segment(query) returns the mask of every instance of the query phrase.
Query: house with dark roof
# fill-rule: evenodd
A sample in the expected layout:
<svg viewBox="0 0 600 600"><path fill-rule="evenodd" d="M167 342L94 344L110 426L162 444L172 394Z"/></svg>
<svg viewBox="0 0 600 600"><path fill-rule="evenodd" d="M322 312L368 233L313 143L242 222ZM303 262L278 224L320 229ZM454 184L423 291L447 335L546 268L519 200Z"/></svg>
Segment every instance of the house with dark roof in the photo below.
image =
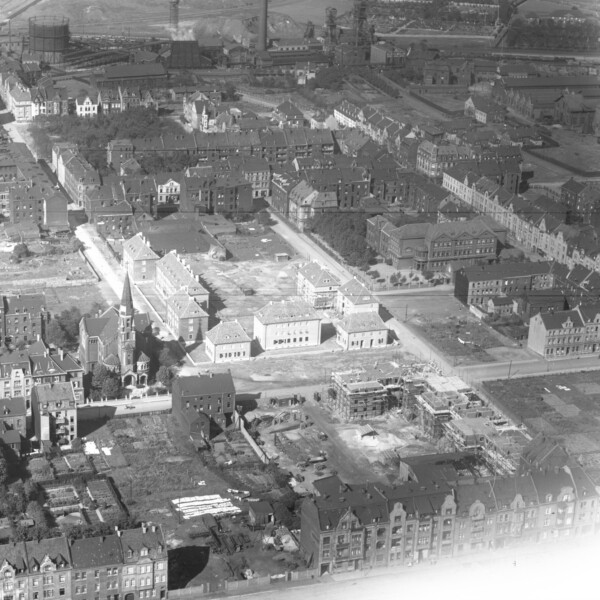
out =
<svg viewBox="0 0 600 600"><path fill-rule="evenodd" d="M232 377L229 372L221 373L211 372L205 375L178 377L174 380L172 388L172 399L173 413L186 433L196 446L205 446L216 436L232 424L234 419L236 393Z"/></svg>
<svg viewBox="0 0 600 600"><path fill-rule="evenodd" d="M122 594L126 591L123 579L127 571L123 567L123 551L120 538L121 531L116 534L72 540L70 544L73 572L71 579L71 593L73 598L80 598L84 600L93 600L99 595L112 598L116 595Z"/></svg>
<svg viewBox="0 0 600 600"><path fill-rule="evenodd" d="M26 437L26 405L25 398L21 396L15 397L6 397L0 398L0 422L4 432L12 431L23 437Z"/></svg>
<svg viewBox="0 0 600 600"><path fill-rule="evenodd" d="M302 127L305 123L304 113L294 104L289 99L280 104L274 109L273 114L274 119L275 119L280 127Z"/></svg>
<svg viewBox="0 0 600 600"><path fill-rule="evenodd" d="M205 351L210 360L215 363L233 362L249 360L251 356L251 348L252 340L238 321L226 321L218 324L207 332L205 338Z"/></svg>
<svg viewBox="0 0 600 600"><path fill-rule="evenodd" d="M2 296L0 300L0 337L5 341L14 343L19 340L32 341L43 339L45 332L45 328L49 320L50 315L46 307L46 299L43 293L37 294L22 294Z"/></svg>
<svg viewBox="0 0 600 600"><path fill-rule="evenodd" d="M551 313L539 313L530 319L527 344L528 348L546 358L556 358L570 356L576 356L584 353L584 346L587 346L585 325L579 310L575 309ZM592 343L593 353L600 353L600 343Z"/></svg>

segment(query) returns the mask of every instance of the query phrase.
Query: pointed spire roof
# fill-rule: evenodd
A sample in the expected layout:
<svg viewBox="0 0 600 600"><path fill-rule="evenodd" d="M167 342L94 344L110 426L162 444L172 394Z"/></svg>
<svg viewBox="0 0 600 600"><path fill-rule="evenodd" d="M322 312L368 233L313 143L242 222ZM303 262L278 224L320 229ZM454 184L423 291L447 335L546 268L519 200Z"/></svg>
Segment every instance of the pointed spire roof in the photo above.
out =
<svg viewBox="0 0 600 600"><path fill-rule="evenodd" d="M134 314L133 302L131 289L129 275L126 271L120 307L120 312L130 315Z"/></svg>

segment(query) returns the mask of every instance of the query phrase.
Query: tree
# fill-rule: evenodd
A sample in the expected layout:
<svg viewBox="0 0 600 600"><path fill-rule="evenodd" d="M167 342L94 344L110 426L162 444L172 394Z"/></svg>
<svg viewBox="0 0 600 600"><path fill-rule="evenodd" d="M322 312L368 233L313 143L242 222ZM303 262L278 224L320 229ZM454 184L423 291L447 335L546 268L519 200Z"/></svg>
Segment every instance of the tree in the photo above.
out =
<svg viewBox="0 0 600 600"><path fill-rule="evenodd" d="M158 370L156 374L156 381L165 387L170 389L171 383L173 379L174 375L172 369L164 365L161 365Z"/></svg>
<svg viewBox="0 0 600 600"><path fill-rule="evenodd" d="M67 343L74 344L78 342L79 326L82 316L80 310L76 307L73 306L68 309L62 311L58 318L60 324L65 333L67 339Z"/></svg>
<svg viewBox="0 0 600 600"><path fill-rule="evenodd" d="M118 378L112 373L112 377L105 379L101 387L101 392L102 396L111 399L117 398L119 396L120 388L120 382Z"/></svg>
<svg viewBox="0 0 600 600"><path fill-rule="evenodd" d="M94 368L93 372L92 381L92 387L95 388L100 389L104 383L111 375L111 371L101 364L97 364Z"/></svg>
<svg viewBox="0 0 600 600"><path fill-rule="evenodd" d="M61 347L65 345L67 341L67 337L64 330L60 324L57 319L53 319L46 325L45 333L46 343L53 344L58 347Z"/></svg>
<svg viewBox="0 0 600 600"><path fill-rule="evenodd" d="M12 257L16 260L20 260L27 257L31 256L31 252L25 243L18 243L14 248L12 253Z"/></svg>
<svg viewBox="0 0 600 600"><path fill-rule="evenodd" d="M77 238L74 238L72 244L73 251L76 252L85 250L85 245L82 241Z"/></svg>
<svg viewBox="0 0 600 600"><path fill-rule="evenodd" d="M4 485L8 482L9 476L9 466L7 461L4 456L0 456L0 485Z"/></svg>

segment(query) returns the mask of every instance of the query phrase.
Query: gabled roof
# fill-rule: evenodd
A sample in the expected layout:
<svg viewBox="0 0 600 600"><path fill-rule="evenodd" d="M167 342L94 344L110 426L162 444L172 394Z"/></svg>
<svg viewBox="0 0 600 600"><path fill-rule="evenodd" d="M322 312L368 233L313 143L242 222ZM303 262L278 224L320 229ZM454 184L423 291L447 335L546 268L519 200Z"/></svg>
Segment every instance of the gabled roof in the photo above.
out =
<svg viewBox="0 0 600 600"><path fill-rule="evenodd" d="M149 243L145 242L143 235L140 233L127 240L123 244L123 253L127 252L133 260L158 260L158 256L150 247Z"/></svg>
<svg viewBox="0 0 600 600"><path fill-rule="evenodd" d="M558 330L563 329L564 324L569 320L573 323L572 327L580 328L584 326L584 323L581 316L577 310L568 310L566 311L560 311L552 313L539 313L539 317L542 321L547 331L552 330Z"/></svg>
<svg viewBox="0 0 600 600"><path fill-rule="evenodd" d="M351 303L355 305L377 303L377 301L371 294L364 285L360 283L357 279L350 280L339 288L338 293L342 295Z"/></svg>
<svg viewBox="0 0 600 600"><path fill-rule="evenodd" d="M86 538L75 540L71 543L71 554L73 562L73 568L78 569L83 569L122 564L123 560L120 538L116 535L103 536Z"/></svg>
<svg viewBox="0 0 600 600"><path fill-rule="evenodd" d="M311 283L315 287L335 287L340 285L339 279L332 274L326 269L314 261L304 265L304 266L299 269L298 273Z"/></svg>
<svg viewBox="0 0 600 600"><path fill-rule="evenodd" d="M386 331L387 327L377 312L367 312L365 313L358 313L345 316L337 326L349 334L356 333L379 331Z"/></svg>
<svg viewBox="0 0 600 600"><path fill-rule="evenodd" d="M230 321L228 322L221 322L206 333L206 339L215 345L238 343L251 342L251 339L238 321Z"/></svg>
<svg viewBox="0 0 600 600"><path fill-rule="evenodd" d="M0 421L4 418L11 417L26 416L26 406L24 397L17 396L19 397L5 398L0 398Z"/></svg>
<svg viewBox="0 0 600 600"><path fill-rule="evenodd" d="M321 320L320 316L312 306L306 302L299 300L290 300L278 302L271 301L261 309L255 313L255 319L265 325L277 323L283 323L312 320Z"/></svg>
<svg viewBox="0 0 600 600"><path fill-rule="evenodd" d="M178 391L182 397L200 395L206 395L230 393L235 394L235 386L230 372L218 373L210 372L212 373L193 376L180 376L175 379L173 385L177 387Z"/></svg>

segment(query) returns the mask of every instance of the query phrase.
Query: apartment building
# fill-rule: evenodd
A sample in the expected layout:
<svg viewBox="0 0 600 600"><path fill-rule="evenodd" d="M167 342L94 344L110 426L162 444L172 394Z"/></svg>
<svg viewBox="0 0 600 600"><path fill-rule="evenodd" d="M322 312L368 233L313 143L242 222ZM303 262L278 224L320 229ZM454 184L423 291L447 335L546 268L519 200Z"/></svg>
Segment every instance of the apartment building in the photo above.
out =
<svg viewBox="0 0 600 600"><path fill-rule="evenodd" d="M230 321L226 322L221 322L206 333L206 353L210 360L215 363L232 362L248 360L251 358L251 350L252 340L238 321Z"/></svg>
<svg viewBox="0 0 600 600"><path fill-rule="evenodd" d="M456 272L454 294L462 302L468 305L485 306L491 297L504 296L519 296L529 291L552 288L554 280L551 269L551 263L543 262L526 262L524 263L503 263L462 268Z"/></svg>
<svg viewBox="0 0 600 600"><path fill-rule="evenodd" d="M600 305L596 304L577 306L575 309L552 312L541 312L530 318L527 347L547 359L571 356L581 356L600 355Z"/></svg>
<svg viewBox="0 0 600 600"><path fill-rule="evenodd" d="M372 294L370 293L364 285L354 278L339 287L335 301L335 310L342 316L359 313L372 312L378 313L379 309L379 304Z"/></svg>
<svg viewBox="0 0 600 600"><path fill-rule="evenodd" d="M303 501L301 516L301 548L310 565L322 574L344 572L376 567L414 564L422 561L464 556L521 544L592 533L597 529L599 516L599 496L591 480L580 467L564 467L556 471L545 471L507 477L461 478L459 473L445 478L433 467L429 467L431 474L393 487L370 483L346 484L336 476L315 481L316 495ZM439 462L444 455L435 455Z"/></svg>
<svg viewBox="0 0 600 600"><path fill-rule="evenodd" d="M318 346L321 342L321 318L313 307L306 302L299 300L289 300L278 302L271 301L254 315L254 335L263 350L267 350L313 346Z"/></svg>
<svg viewBox="0 0 600 600"><path fill-rule="evenodd" d="M417 161L416 166L417 172L421 173L431 178L441 178L445 171L456 166L462 162L474 159L473 154L469 148L465 146L449 145L438 145L425 139L419 146L417 152Z"/></svg>
<svg viewBox="0 0 600 600"><path fill-rule="evenodd" d="M75 397L72 385L67 382L39 384L34 386L31 393L32 416L35 433L38 441L62 444L68 444L77 437L77 411L78 403Z"/></svg>
<svg viewBox="0 0 600 600"><path fill-rule="evenodd" d="M230 372L222 373L211 373L196 376L178 377L174 380L172 388L172 396L173 414L195 443L201 446L206 445L211 439L220 433L233 422L235 409L236 395L235 387Z"/></svg>
<svg viewBox="0 0 600 600"><path fill-rule="evenodd" d="M336 324L336 341L345 350L359 350L365 348L378 348L385 347L388 342L388 329L378 313L374 312L349 314Z"/></svg>
<svg viewBox="0 0 600 600"><path fill-rule="evenodd" d="M122 263L128 274L130 279L134 283L142 283L148 281L154 281L156 276L156 264L160 257L151 249L150 244L143 234L139 233L125 241L122 246Z"/></svg>
<svg viewBox="0 0 600 600"><path fill-rule="evenodd" d="M340 284L339 280L326 269L314 261L306 264L299 269L297 273L297 293L304 301L310 304L317 309L323 309L332 308L334 304Z"/></svg>
<svg viewBox="0 0 600 600"><path fill-rule="evenodd" d="M44 293L38 294L21 294L10 296L2 296L0 300L0 337L6 342L16 343L19 339L28 342L43 339L45 332L45 328L49 320L49 313L46 307L46 299Z"/></svg>
<svg viewBox="0 0 600 600"><path fill-rule="evenodd" d="M156 262L156 271L155 288L162 300L165 301L175 293L184 292L189 296L195 298L204 309L207 309L209 304L209 292L203 287L199 281L199 276L195 275L190 265L173 250L164 255L161 259Z"/></svg>
<svg viewBox="0 0 600 600"><path fill-rule="evenodd" d="M0 545L0 561L3 584L0 595L2 599L35 600L61 598L77 600L117 600L166 599L168 586L168 560L166 543L160 526L142 522L141 528L117 531L111 535L71 540L61 537L5 544Z"/></svg>

